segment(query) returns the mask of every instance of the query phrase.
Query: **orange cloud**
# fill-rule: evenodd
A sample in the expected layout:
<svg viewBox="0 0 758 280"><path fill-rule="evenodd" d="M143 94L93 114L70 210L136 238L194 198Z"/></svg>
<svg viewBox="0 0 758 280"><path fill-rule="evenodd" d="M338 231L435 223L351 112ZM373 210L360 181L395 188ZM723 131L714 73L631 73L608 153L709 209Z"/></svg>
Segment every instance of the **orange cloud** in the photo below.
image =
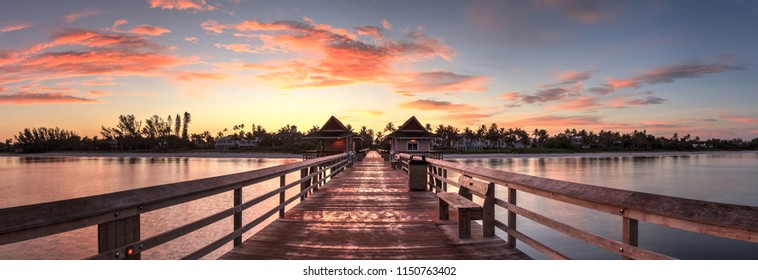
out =
<svg viewBox="0 0 758 280"><path fill-rule="evenodd" d="M131 33L144 35L155 36L159 36L166 33L170 33L172 31L170 30L162 27L146 25L140 25L128 31Z"/></svg>
<svg viewBox="0 0 758 280"><path fill-rule="evenodd" d="M10 24L0 25L0 33L4 33L14 31L25 29L31 27L32 25L28 23L12 23L14 24Z"/></svg>
<svg viewBox="0 0 758 280"><path fill-rule="evenodd" d="M46 93L36 94L38 93L14 93L16 94L0 95L0 104L26 105L39 104L48 104L71 103L100 103L99 100L78 97L66 94Z"/></svg>
<svg viewBox="0 0 758 280"><path fill-rule="evenodd" d="M500 96L499 99L502 100L510 101L518 99L518 98L520 95L519 93L515 92L508 92L510 93L505 93Z"/></svg>
<svg viewBox="0 0 758 280"><path fill-rule="evenodd" d="M437 92L484 91L483 84L488 80L484 77L463 75L444 71L415 73L411 72L398 73L394 68L395 64L432 60L438 58L451 61L457 54L455 50L443 44L439 39L431 38L420 32L406 32L404 40L379 40L373 44L362 40L357 36L365 34L375 38L383 35L378 27L361 26L351 30L315 23L311 18L305 18L305 22L289 21L278 21L267 23L256 20L248 20L235 24L223 24L210 20L200 24L203 29L216 33L231 31L236 37L255 38L263 43L255 46L241 43L231 44L217 44L216 47L228 49L240 53L291 53L300 57L287 60L271 61L246 65L250 68L265 72L257 77L288 88L339 86L360 83L387 84L400 91L409 92Z"/></svg>
<svg viewBox="0 0 758 280"><path fill-rule="evenodd" d="M115 28L119 27L120 26L128 23L129 22L128 20L120 19L121 20L117 20L113 23L112 27Z"/></svg>
<svg viewBox="0 0 758 280"><path fill-rule="evenodd" d="M196 37L185 37L184 40L192 43L196 43L198 42L198 38Z"/></svg>
<svg viewBox="0 0 758 280"><path fill-rule="evenodd" d="M738 70L744 70L743 66L733 63L706 63L696 60L679 62L668 65L655 68L650 70L642 71L639 75L623 79L617 79L607 78L608 83L605 88L613 91L622 88L637 88L645 84L650 85L662 83L671 83L678 79L697 78L705 75ZM599 88L598 92L602 92L604 88Z"/></svg>
<svg viewBox="0 0 758 280"><path fill-rule="evenodd" d="M88 92L90 95L99 96L108 96L113 95L111 94L113 93L100 91L92 90Z"/></svg>
<svg viewBox="0 0 758 280"><path fill-rule="evenodd" d="M104 11L96 9L88 8L80 11L74 12L73 12L65 16L64 19L66 22L71 23L76 21L82 18L87 17L103 14L106 12Z"/></svg>
<svg viewBox="0 0 758 280"><path fill-rule="evenodd" d="M170 9L183 10L208 11L215 10L215 7L207 4L205 0L149 0L150 8Z"/></svg>
<svg viewBox="0 0 758 280"><path fill-rule="evenodd" d="M223 73L201 72L182 72L174 75L174 79L182 81L206 80L220 80L227 79L230 77Z"/></svg>

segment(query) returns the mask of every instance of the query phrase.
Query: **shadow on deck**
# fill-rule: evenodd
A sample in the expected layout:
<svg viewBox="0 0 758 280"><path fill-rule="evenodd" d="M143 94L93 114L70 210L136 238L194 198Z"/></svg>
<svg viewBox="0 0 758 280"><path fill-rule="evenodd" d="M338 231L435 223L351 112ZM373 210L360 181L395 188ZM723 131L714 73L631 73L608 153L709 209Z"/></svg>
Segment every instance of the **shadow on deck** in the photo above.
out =
<svg viewBox="0 0 758 280"><path fill-rule="evenodd" d="M482 238L481 225L472 223L472 239L459 240L455 212L451 213L450 220L438 220L438 199L433 192L408 192L406 173L392 169L373 151L363 160L336 177L303 202L286 212L285 217L276 220L237 247L223 255L220 259L414 259L509 259L524 260L530 258L519 250L509 247L505 241L497 237Z"/></svg>

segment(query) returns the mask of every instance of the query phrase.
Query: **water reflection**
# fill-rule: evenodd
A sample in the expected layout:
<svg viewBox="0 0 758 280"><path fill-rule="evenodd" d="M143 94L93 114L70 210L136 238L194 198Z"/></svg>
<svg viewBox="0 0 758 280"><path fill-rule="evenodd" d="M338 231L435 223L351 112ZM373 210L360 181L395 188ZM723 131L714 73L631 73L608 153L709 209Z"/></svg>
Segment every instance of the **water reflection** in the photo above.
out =
<svg viewBox="0 0 758 280"><path fill-rule="evenodd" d="M0 208L11 207L81 197L176 182L236 173L299 161L299 159L236 159L161 157L150 158L130 157L0 157L0 203ZM97 253L96 226L18 243L0 246L0 259L80 259ZM223 193L211 197L147 213L141 215L141 236L147 238L230 207L233 200L230 193ZM177 259L227 234L232 224L230 218L218 222L206 228L143 253L143 259ZM278 187L279 182L277 178L243 189L243 199L247 200ZM245 211L243 215L243 223L248 223L279 203L277 196ZM212 259L231 248L224 247L205 257ZM287 175L288 183L297 179L300 173ZM246 239L267 223L242 236ZM57 248L55 254L50 253L51 248ZM295 191L285 193L289 198Z"/></svg>

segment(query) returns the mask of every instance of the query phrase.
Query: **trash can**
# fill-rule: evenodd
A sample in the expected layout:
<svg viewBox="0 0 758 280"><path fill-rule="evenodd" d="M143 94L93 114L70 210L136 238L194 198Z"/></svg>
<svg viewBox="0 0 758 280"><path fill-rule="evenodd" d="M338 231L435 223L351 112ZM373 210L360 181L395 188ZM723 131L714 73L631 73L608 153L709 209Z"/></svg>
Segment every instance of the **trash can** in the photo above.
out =
<svg viewBox="0 0 758 280"><path fill-rule="evenodd" d="M425 158L423 155L419 161L418 155L412 155L409 160L408 177L408 184L409 190L414 191L423 191L427 190L427 171L428 163Z"/></svg>

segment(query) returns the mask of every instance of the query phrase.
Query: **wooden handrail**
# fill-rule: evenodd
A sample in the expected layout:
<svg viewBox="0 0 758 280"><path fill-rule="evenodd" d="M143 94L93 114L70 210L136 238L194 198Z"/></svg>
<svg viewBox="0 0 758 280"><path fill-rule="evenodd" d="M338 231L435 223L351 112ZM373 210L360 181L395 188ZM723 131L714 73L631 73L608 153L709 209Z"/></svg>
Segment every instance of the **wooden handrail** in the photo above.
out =
<svg viewBox="0 0 758 280"><path fill-rule="evenodd" d="M446 174L449 170L509 188L508 201L497 199L495 204L508 210L508 224L497 220L496 225L507 232L510 239L515 237L554 258L565 258L565 256L515 230L515 215L517 214L594 245L610 250L627 258L647 258L664 259L669 257L637 248L637 222L642 221L688 231L737 240L758 243L758 207L712 202L617 189L550 179L432 159L427 159L429 167L430 186L438 190L442 189L441 184L454 184L454 182L439 174ZM622 217L624 221L623 243L594 235L536 214L517 205L515 199L516 191L521 191L543 197ZM405 154L400 155L401 166L406 165L411 156Z"/></svg>
<svg viewBox="0 0 758 280"><path fill-rule="evenodd" d="M127 241L111 248L101 249L101 254L91 258L103 258L102 253L116 252L132 245L140 245L132 249L138 252L154 247L231 215L237 216L244 210L266 199L297 185L306 184L306 188L302 187L297 197L305 196L309 191L327 180L343 169L347 163L347 153L341 154L234 174L182 182L80 198L31 205L0 209L0 245L8 244L73 230L94 225L106 225L110 223L119 222L131 217L138 217L143 213L195 200L228 191L237 191L244 187L271 179L280 177L282 187L257 197L243 204L239 200L233 207L184 226L145 240ZM295 182L285 185L283 176L299 170L306 170L305 175ZM252 227L235 226L235 238ZM281 199L275 213L285 206L280 204L293 202ZM105 258L112 259L124 258L124 254L115 254ZM332 172L326 175L327 170ZM237 233L241 229L247 229Z"/></svg>

